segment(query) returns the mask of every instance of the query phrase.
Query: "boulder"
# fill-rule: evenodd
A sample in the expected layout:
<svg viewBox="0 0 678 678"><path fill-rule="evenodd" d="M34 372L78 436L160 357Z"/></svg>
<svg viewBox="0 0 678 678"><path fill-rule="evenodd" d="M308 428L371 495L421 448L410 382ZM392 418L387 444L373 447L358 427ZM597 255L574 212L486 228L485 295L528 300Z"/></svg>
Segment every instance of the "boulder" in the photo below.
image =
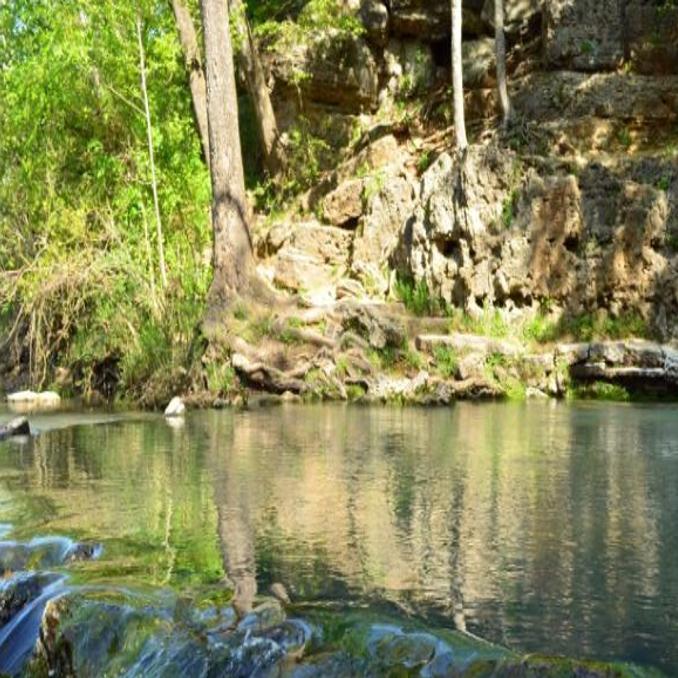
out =
<svg viewBox="0 0 678 678"><path fill-rule="evenodd" d="M542 11L543 0L504 0L504 20L505 30L509 35L523 32L528 30L533 24L537 23ZM494 0L485 0L482 8L481 15L482 20L490 27L494 28Z"/></svg>
<svg viewBox="0 0 678 678"><path fill-rule="evenodd" d="M185 405L183 401L180 397L176 396L171 399L164 412L164 417L180 417L184 415L186 411Z"/></svg>
<svg viewBox="0 0 678 678"><path fill-rule="evenodd" d="M332 31L325 31L314 36L310 42L294 44L283 53L277 53L272 56L270 67L277 83L291 89L293 93L301 92L306 99L315 103L334 106L347 112L358 113L365 109L372 110L377 106L379 87L379 68L372 52L365 40L359 37L339 35Z"/></svg>
<svg viewBox="0 0 678 678"><path fill-rule="evenodd" d="M61 402L61 398L58 393L53 391L37 392L30 390L26 390L9 394L6 398L11 410L21 413L37 410L49 410L57 408Z"/></svg>
<svg viewBox="0 0 678 678"><path fill-rule="evenodd" d="M388 39L389 25L389 13L385 4L380 0L362 0L360 7L360 18L365 28L369 40L376 45L382 47L385 45Z"/></svg>
<svg viewBox="0 0 678 678"><path fill-rule="evenodd" d="M462 42L463 81L465 88L471 89L482 88L490 88L496 86L496 61L494 39L487 37Z"/></svg>
<svg viewBox="0 0 678 678"><path fill-rule="evenodd" d="M394 35L414 37L423 42L434 42L448 37L451 31L450 0L391 0L390 4L391 16L391 30ZM463 5L463 27L465 35L479 35L486 31L487 27L481 16L483 0L470 0Z"/></svg>
<svg viewBox="0 0 678 678"><path fill-rule="evenodd" d="M365 214L354 239L351 261L351 272L374 294L385 295L389 289L390 277L388 262L398 246L399 236L405 222L410 216L414 206L415 189L410 179L404 176L396 176L386 179L384 184L378 188L374 195L368 198Z"/></svg>
<svg viewBox="0 0 678 678"><path fill-rule="evenodd" d="M386 88L393 96L404 97L423 93L431 87L435 79L436 73L436 67L431 46L425 43L409 39L391 39L384 51L384 71L386 75Z"/></svg>
<svg viewBox="0 0 678 678"><path fill-rule="evenodd" d="M493 299L492 267L492 229L501 222L505 202L510 196L510 183L514 170L514 159L511 153L488 146L470 147L463 167L449 154L443 153L422 176L419 190L420 200L400 233L399 245L392 258L392 263L401 274L417 283L425 283L430 293L449 304L474 312L485 303ZM463 195L460 189L463 182Z"/></svg>
<svg viewBox="0 0 678 678"><path fill-rule="evenodd" d="M267 238L265 248L267 252L276 254L275 258L264 264L270 267L270 277L274 284L285 289L303 293L313 293L316 302L324 300L328 303L334 300L335 295L334 291L337 281L347 269L353 235L349 230L324 225L317 221L308 221L294 225L287 222L272 229Z"/></svg>
<svg viewBox="0 0 678 678"><path fill-rule="evenodd" d="M627 0L546 0L544 7L544 48L546 61L550 66L576 70L595 71L614 70L620 66L624 57L624 27L622 21L621 3Z"/></svg>
<svg viewBox="0 0 678 678"><path fill-rule="evenodd" d="M345 227L354 227L363 212L363 191L365 183L363 179L349 179L343 182L323 199L322 206L322 213L325 220L334 226Z"/></svg>
<svg viewBox="0 0 678 678"><path fill-rule="evenodd" d="M406 340L406 329L400 319L390 314L387 308L376 304L364 304L351 301L343 301L337 308L342 317L342 326L345 331L351 331L366 339L371 347L380 350L387 348L401 348Z"/></svg>
<svg viewBox="0 0 678 678"><path fill-rule="evenodd" d="M38 397L38 393L31 390L24 390L7 395L7 403L31 403L36 401Z"/></svg>
<svg viewBox="0 0 678 678"><path fill-rule="evenodd" d="M18 417L5 424L0 426L0 441L11 437L22 436L29 436L31 433L29 422L25 417Z"/></svg>

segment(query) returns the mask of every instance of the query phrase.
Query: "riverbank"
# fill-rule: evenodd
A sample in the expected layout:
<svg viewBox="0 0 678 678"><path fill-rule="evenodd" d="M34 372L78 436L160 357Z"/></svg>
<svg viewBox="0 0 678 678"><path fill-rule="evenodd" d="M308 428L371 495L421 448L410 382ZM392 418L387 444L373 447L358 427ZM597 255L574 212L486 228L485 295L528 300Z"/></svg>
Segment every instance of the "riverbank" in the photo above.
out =
<svg viewBox="0 0 678 678"><path fill-rule="evenodd" d="M150 409L164 408L171 396L179 396L191 408L243 406L251 401L264 402L350 401L371 403L386 402L420 405L448 405L456 401L504 399L521 400L532 398L672 401L678 397L678 349L674 343L666 344L641 338L583 339L595 335L619 336L640 325L633 318L625 324L588 317L567 323L557 322L542 315L508 321L497 310L487 310L477 315L426 316L413 314L403 303L382 303L344 299L330 306L313 308L293 307L277 314L263 308L238 306L224 324L225 338L213 338L189 373L165 374L160 382L152 380L139 399ZM57 392L35 393L28 391L8 395L16 412L49 409L60 402ZM93 405L103 402L103 395L94 391ZM65 393L71 395L74 384L60 384Z"/></svg>

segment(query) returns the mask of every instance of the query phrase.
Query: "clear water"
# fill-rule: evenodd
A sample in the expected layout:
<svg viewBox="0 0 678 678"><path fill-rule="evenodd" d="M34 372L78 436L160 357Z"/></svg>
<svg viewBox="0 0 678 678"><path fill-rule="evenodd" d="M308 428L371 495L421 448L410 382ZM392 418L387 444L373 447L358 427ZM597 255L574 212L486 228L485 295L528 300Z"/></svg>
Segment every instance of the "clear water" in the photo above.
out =
<svg viewBox="0 0 678 678"><path fill-rule="evenodd" d="M457 626L513 649L638 662L678 676L678 408L671 405L546 404L466 404L431 410L332 406L293 406L244 412L192 412L182 425L169 426L161 417L46 415L33 421L44 432L32 441L0 443L0 522L13 524L12 539L53 533L104 542L103 557L76 566L75 580L126 582L193 588L223 580L225 570L242 597L267 591L272 582L283 582L297 601L363 601L379 606L396 606L437 626Z"/></svg>

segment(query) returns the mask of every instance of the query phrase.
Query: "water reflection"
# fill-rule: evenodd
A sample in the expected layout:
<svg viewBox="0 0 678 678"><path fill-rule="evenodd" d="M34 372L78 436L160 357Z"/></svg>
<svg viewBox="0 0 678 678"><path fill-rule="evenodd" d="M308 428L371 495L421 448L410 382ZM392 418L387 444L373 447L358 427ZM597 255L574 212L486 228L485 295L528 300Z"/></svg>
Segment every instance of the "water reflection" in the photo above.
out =
<svg viewBox="0 0 678 678"><path fill-rule="evenodd" d="M463 406L430 411L392 408L292 407L243 413L207 412L190 415L182 429L171 430L160 420L53 431L27 446L0 446L0 519L13 521L26 536L42 531L104 540L107 554L97 563L83 564L83 578L132 578L183 586L230 578L242 612L250 608L254 594L281 580L297 599L359 599L390 602L440 623L467 629L512 647L657 664L674 675L678 670L678 568L678 533L674 528L678 517L678 421L675 408L592 405L573 406L548 404Z"/></svg>

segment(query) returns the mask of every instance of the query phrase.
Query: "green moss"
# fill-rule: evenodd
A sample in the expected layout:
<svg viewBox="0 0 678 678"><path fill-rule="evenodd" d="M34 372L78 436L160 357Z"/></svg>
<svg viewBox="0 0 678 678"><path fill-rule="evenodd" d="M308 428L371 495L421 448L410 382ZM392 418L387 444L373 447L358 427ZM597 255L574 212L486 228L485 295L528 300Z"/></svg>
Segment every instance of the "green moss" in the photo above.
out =
<svg viewBox="0 0 678 678"><path fill-rule="evenodd" d="M359 401L364 397L366 393L365 388L360 385L356 384L350 384L346 386L346 391L349 401Z"/></svg>
<svg viewBox="0 0 678 678"><path fill-rule="evenodd" d="M568 389L567 396L570 399L589 399L605 401L622 402L629 402L632 398L628 390L619 385L597 381L590 384L575 386Z"/></svg>

